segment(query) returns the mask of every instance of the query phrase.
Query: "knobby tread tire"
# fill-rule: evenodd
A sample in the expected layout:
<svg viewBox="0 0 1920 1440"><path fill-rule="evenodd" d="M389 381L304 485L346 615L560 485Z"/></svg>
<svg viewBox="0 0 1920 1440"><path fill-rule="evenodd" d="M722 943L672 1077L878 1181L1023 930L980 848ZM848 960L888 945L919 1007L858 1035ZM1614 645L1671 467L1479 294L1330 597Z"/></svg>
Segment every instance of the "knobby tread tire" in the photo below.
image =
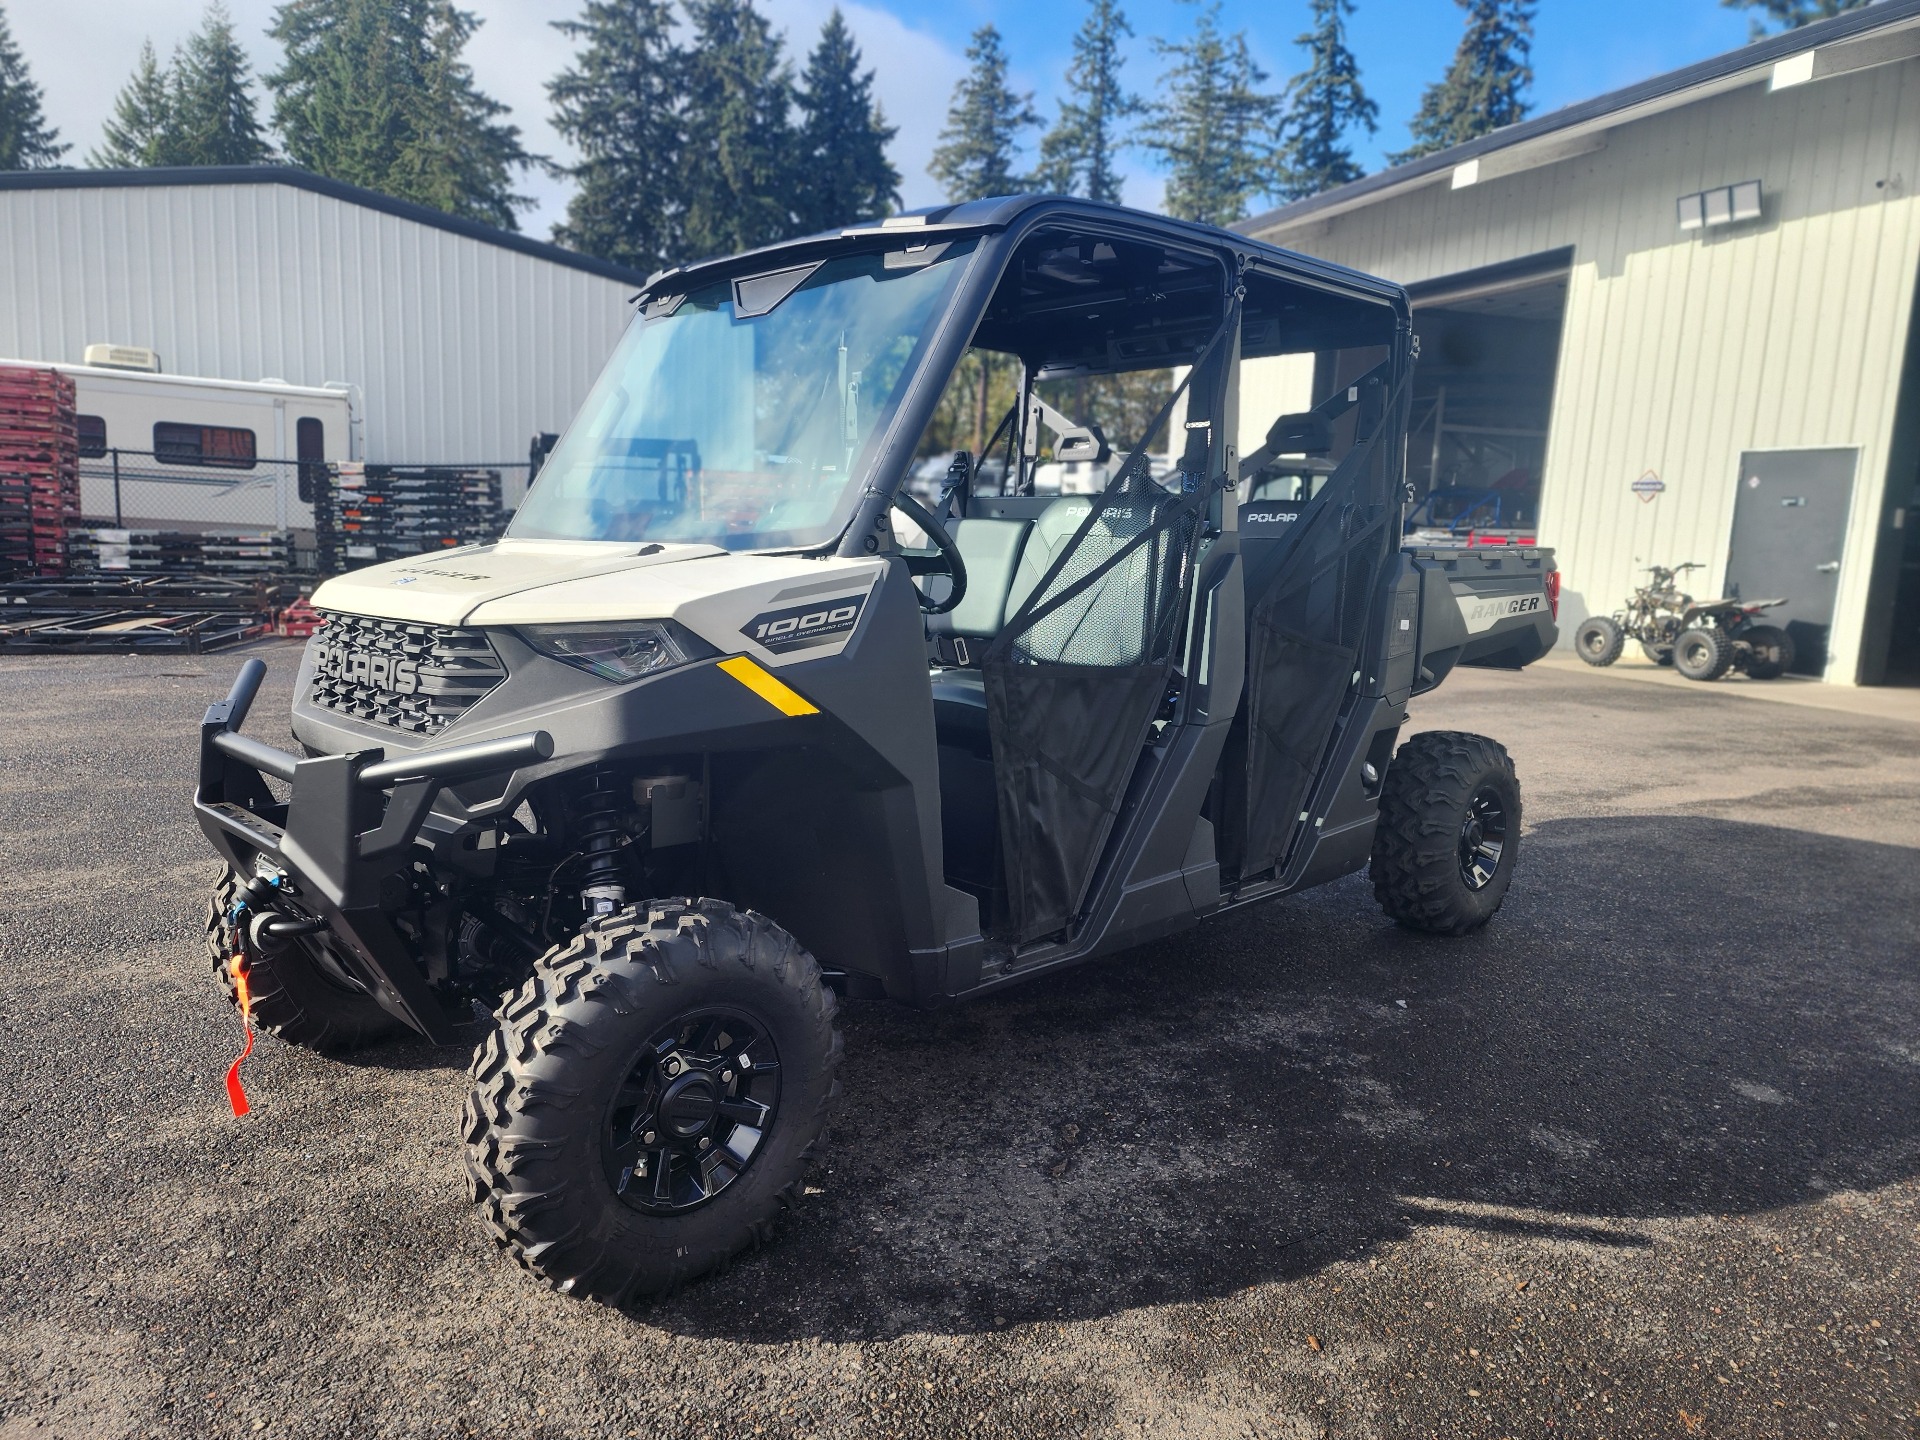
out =
<svg viewBox="0 0 1920 1440"><path fill-rule="evenodd" d="M839 1095L843 1041L836 1022L837 1003L812 956L768 917L711 899L673 899L591 921L573 940L541 957L531 978L503 1000L495 1026L474 1056L462 1125L471 1195L494 1241L555 1289L618 1306L665 1295L770 1239L776 1216L793 1204ZM642 1043L674 1017L710 1003L742 1004L762 1013L776 1032L783 1079L779 1108L762 1150L741 1177L698 1207L672 1215L647 1214L625 1204L605 1178L600 1152L606 1107Z"/></svg>
<svg viewBox="0 0 1920 1440"><path fill-rule="evenodd" d="M1750 679L1767 680L1778 678L1790 670L1796 658L1795 644L1789 632L1780 627L1768 625L1752 625L1741 634L1749 645L1749 657L1744 670Z"/></svg>
<svg viewBox="0 0 1920 1440"><path fill-rule="evenodd" d="M1701 626L1687 631L1677 638L1674 650L1674 667L1681 675L1690 680L1705 682L1722 678L1732 666L1734 655L1732 639L1718 627ZM1689 657L1689 649L1703 646L1707 654L1704 662L1697 662Z"/></svg>
<svg viewBox="0 0 1920 1440"><path fill-rule="evenodd" d="M404 1027L369 995L349 991L318 969L296 943L277 955L252 957L247 966L253 1026L288 1042L327 1054L360 1049L393 1035ZM228 964L239 942L227 918L241 893L240 880L226 869L210 897L205 925L207 948L219 985L229 1004L238 1010L238 997Z"/></svg>
<svg viewBox="0 0 1920 1440"><path fill-rule="evenodd" d="M1581 660L1594 667L1609 667L1619 659L1625 643L1625 632L1618 622L1607 616L1593 616L1582 622L1575 632L1574 649Z"/></svg>
<svg viewBox="0 0 1920 1440"><path fill-rule="evenodd" d="M1370 869L1376 899L1388 916L1407 929L1457 937L1484 927L1503 903L1517 857L1521 820L1520 786L1510 757L1498 742L1473 733L1436 731L1413 735L1396 752L1383 785ZM1493 878L1479 891L1470 890L1461 874L1459 851L1460 830L1471 798L1482 786L1491 784L1500 793L1507 817L1505 849Z"/></svg>

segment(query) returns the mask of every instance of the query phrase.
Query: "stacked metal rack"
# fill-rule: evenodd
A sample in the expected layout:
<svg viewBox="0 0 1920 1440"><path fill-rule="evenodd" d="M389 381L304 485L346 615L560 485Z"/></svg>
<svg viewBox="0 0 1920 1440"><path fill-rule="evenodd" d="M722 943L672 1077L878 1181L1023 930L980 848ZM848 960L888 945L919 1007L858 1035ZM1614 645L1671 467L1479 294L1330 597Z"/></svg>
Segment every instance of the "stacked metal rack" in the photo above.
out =
<svg viewBox="0 0 1920 1440"><path fill-rule="evenodd" d="M384 561L498 539L503 524L500 471L492 469L341 464L332 466L324 500L315 496L316 546L322 573L337 573Z"/></svg>
<svg viewBox="0 0 1920 1440"><path fill-rule="evenodd" d="M313 558L322 576L382 561L497 539L503 524L498 468L337 465L316 479L312 497L317 555L297 552L293 533L114 527L78 520L77 447L71 383L52 370L0 371L37 377L0 392L0 655L22 652L147 651L201 653L272 634L296 637L310 634L319 621L301 596L314 582Z"/></svg>
<svg viewBox="0 0 1920 1440"><path fill-rule="evenodd" d="M0 654L114 650L204 653L268 634L276 613L299 602L298 588L294 584L200 576L138 579L93 577L48 578L0 583Z"/></svg>
<svg viewBox="0 0 1920 1440"><path fill-rule="evenodd" d="M0 576L58 574L66 568L66 530L79 511L78 454L74 386L70 378L48 367L0 366Z"/></svg>
<svg viewBox="0 0 1920 1440"><path fill-rule="evenodd" d="M295 570L297 558L292 535L286 531L234 534L148 529L99 528L76 528L69 532L68 557L72 573L185 576L202 574L230 578L280 578Z"/></svg>

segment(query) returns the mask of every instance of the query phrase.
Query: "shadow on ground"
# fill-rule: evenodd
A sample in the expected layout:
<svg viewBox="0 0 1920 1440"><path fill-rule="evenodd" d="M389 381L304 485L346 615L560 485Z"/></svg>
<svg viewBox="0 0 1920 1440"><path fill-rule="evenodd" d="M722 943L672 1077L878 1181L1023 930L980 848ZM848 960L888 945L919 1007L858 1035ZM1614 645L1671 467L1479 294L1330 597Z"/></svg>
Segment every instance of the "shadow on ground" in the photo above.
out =
<svg viewBox="0 0 1920 1440"><path fill-rule="evenodd" d="M680 1333L767 1342L973 1331L1202 1299L1308 1273L1437 1221L1603 1248L1645 1246L1650 1220L1766 1211L1835 1190L1871 1188L1920 1171L1920 851L1713 819L1660 816L1552 822L1528 833L1513 897L1489 930L1457 942L1414 936L1383 923L1361 877L1000 998L938 1014L850 1006L846 1098L809 1196L768 1249L643 1316Z"/></svg>

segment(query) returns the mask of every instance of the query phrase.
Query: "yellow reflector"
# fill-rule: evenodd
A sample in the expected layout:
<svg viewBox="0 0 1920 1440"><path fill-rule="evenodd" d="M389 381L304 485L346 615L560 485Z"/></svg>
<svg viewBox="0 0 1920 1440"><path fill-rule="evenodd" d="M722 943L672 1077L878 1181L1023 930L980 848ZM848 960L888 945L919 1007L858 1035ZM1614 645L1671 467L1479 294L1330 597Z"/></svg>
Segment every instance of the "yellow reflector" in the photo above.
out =
<svg viewBox="0 0 1920 1440"><path fill-rule="evenodd" d="M719 668L784 714L790 716L799 716L819 713L818 708L744 654L718 662Z"/></svg>

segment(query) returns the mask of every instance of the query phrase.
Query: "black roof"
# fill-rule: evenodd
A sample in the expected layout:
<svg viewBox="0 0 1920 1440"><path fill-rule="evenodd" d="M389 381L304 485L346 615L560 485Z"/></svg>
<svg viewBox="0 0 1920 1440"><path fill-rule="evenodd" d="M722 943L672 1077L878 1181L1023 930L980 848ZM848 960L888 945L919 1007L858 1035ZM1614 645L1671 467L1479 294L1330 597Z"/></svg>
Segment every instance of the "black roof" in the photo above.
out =
<svg viewBox="0 0 1920 1440"><path fill-rule="evenodd" d="M710 257L667 268L647 278L644 294L671 281L676 288L695 278L742 272L873 242L876 237L903 244L1009 230L1040 217L1097 222L1114 221L1174 243L1184 242L1235 251L1267 262L1405 307L1405 290L1395 282L1261 240L1239 231L1073 196L1034 193L992 197L930 207L814 235L797 237L732 255Z"/></svg>
<svg viewBox="0 0 1920 1440"><path fill-rule="evenodd" d="M63 169L0 171L0 190L81 189L239 185L283 185L295 187L638 287L644 276L638 271L480 222L469 220L287 165L226 166L159 167L135 169Z"/></svg>
<svg viewBox="0 0 1920 1440"><path fill-rule="evenodd" d="M1755 41L1741 48L1489 133L1476 139L1238 222L1234 229L1252 233L1354 201L1454 167L1475 158L1740 74L1814 48L1863 35L1920 16L1920 0L1880 0L1837 16Z"/></svg>

